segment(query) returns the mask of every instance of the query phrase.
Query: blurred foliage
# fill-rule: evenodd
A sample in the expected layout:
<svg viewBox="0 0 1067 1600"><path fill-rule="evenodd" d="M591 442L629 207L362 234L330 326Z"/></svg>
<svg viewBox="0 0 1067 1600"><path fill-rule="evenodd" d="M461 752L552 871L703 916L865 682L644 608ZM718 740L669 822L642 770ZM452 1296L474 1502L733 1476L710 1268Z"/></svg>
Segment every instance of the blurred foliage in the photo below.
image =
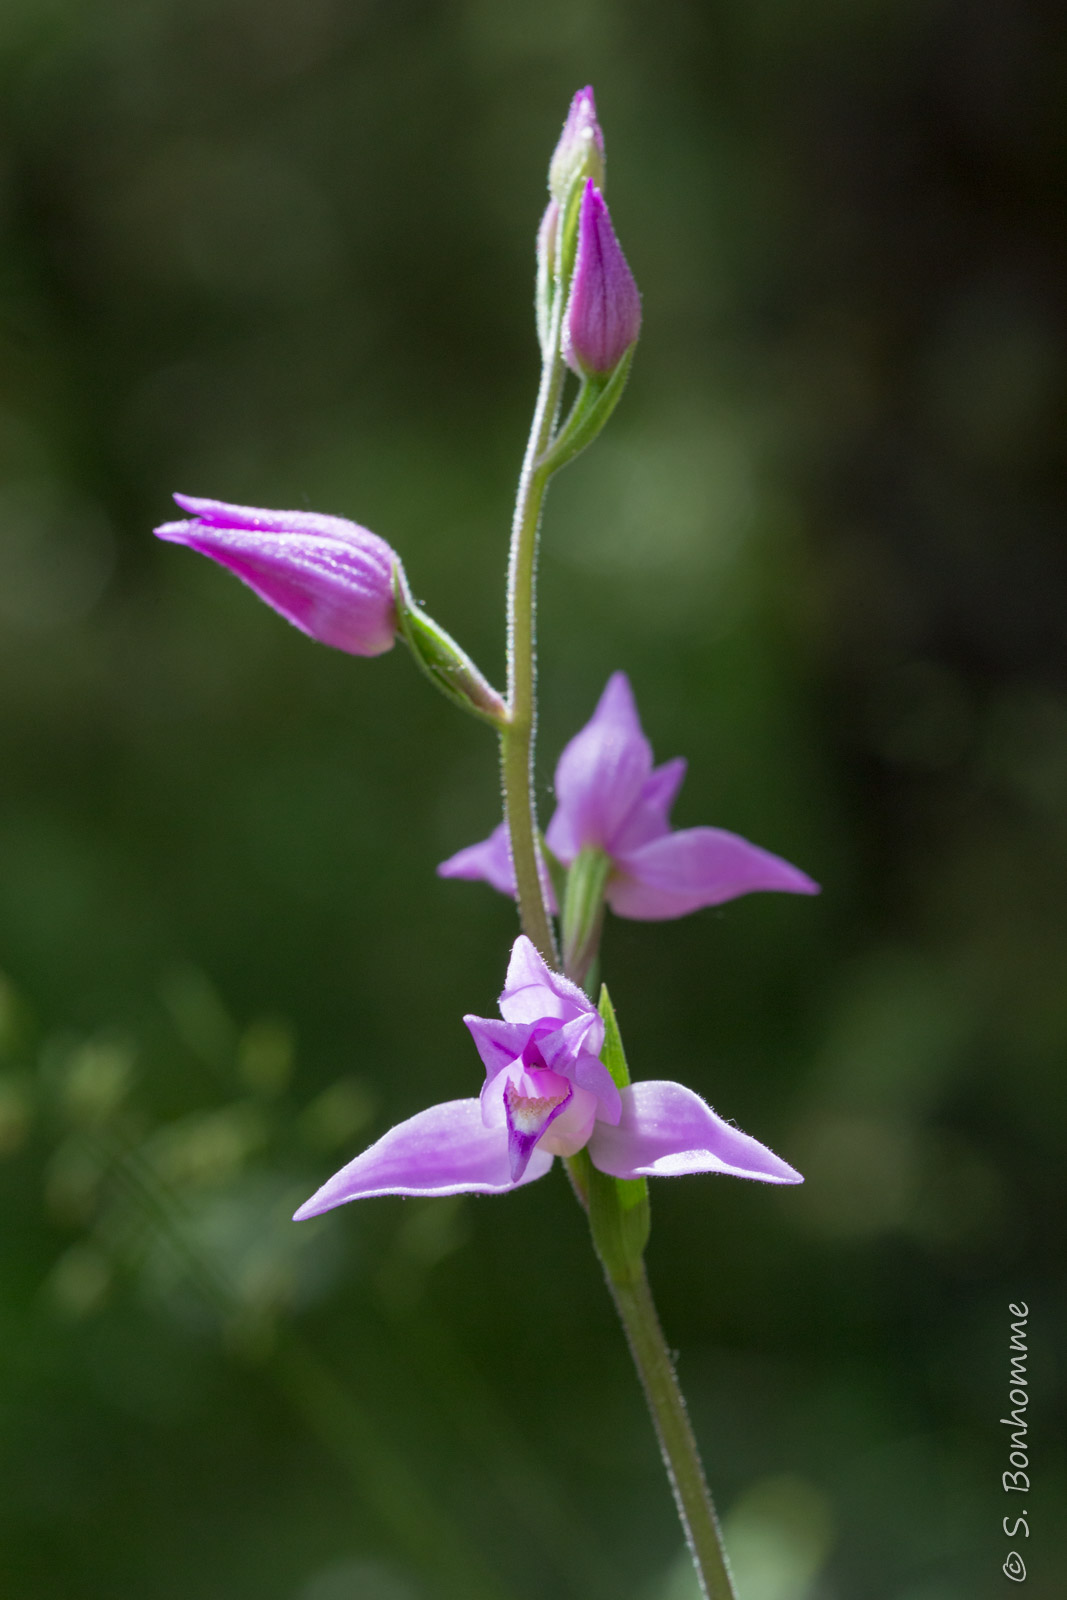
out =
<svg viewBox="0 0 1067 1600"><path fill-rule="evenodd" d="M474 1091L479 1072L458 1015L492 1009L514 925L510 907L485 889L435 880L434 863L489 830L498 807L492 740L435 701L398 653L364 664L311 645L211 566L150 539L173 490L351 515L398 546L420 599L498 676L506 525L536 377L531 265L546 163L571 92L592 80L606 128L612 212L644 296L645 326L630 388L607 436L553 488L544 530L540 789L614 667L629 671L658 757L690 757L677 821L731 826L816 874L821 901L762 896L663 927L609 923L603 961L636 1076L680 1077L807 1173L799 1193L708 1181L654 1185L650 1268L748 1600L982 1600L1001 1591L1007 1302L1031 1305L1035 1439L1029 1596L1062 1593L1064 1459L1055 1446L1065 1299L1059 1234L1067 1029L1067 783L1064 116L1062 18L1048 0L913 5L574 0L521 9L480 0L9 0L0 25L0 1172L0 1590L20 1600L418 1600L458 1594L683 1600L692 1588L641 1403L574 1205L559 1175L500 1201L370 1203L294 1229L290 1210L351 1152L421 1104Z"/></svg>

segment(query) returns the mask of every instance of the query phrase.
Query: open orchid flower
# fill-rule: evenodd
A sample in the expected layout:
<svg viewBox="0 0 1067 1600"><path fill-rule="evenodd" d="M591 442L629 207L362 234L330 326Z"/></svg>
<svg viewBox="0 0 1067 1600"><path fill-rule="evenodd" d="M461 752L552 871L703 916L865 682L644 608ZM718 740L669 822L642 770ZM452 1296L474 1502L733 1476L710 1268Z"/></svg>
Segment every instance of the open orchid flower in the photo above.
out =
<svg viewBox="0 0 1067 1600"><path fill-rule="evenodd" d="M686 772L686 761L679 757L654 769L651 748L642 730L628 677L617 671L609 680L590 722L565 747L554 774L557 808L546 832L546 843L558 859L569 868L583 848L600 849L612 860L604 893L606 901L619 916L639 920L667 920L759 890L817 894L820 887L797 867L734 834L711 826L672 831L668 815ZM459 852L437 867L440 876L484 880L502 892L516 893L505 827L502 823L487 839Z"/></svg>
<svg viewBox="0 0 1067 1600"><path fill-rule="evenodd" d="M545 1175L555 1155L570 1156L587 1145L592 1163L606 1174L623 1179L716 1172L774 1183L799 1183L802 1177L759 1142L721 1120L699 1096L678 1083L648 1080L619 1090L599 1057L604 1038L604 1023L582 990L548 967L527 937L516 939L499 1005L502 1020L465 1017L487 1072L480 1099L457 1099L433 1106L399 1124L341 1170L295 1213L296 1221L312 1217L354 1199L383 1195L442 1196L465 1192L502 1193Z"/></svg>

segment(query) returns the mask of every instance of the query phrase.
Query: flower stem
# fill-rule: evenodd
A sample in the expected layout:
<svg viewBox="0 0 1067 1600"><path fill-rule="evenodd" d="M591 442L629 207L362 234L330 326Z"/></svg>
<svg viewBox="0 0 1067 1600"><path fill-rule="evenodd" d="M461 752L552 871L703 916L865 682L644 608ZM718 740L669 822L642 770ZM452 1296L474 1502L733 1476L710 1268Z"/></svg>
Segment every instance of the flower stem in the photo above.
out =
<svg viewBox="0 0 1067 1600"><path fill-rule="evenodd" d="M510 548L507 605L508 682L507 687L507 722L501 730L502 783L522 928L551 966L558 963L555 939L543 891L533 784L533 763L536 722L536 639L535 634L536 568L541 508L551 470L538 462L549 444L556 419L566 369L558 351L563 295L557 291L534 417L518 487Z"/></svg>
<svg viewBox="0 0 1067 1600"><path fill-rule="evenodd" d="M664 1340L642 1259L649 1235L649 1205L646 1179L617 1179L594 1167L586 1147L565 1161L575 1191L587 1212L594 1245L622 1323L643 1386L678 1511L703 1594L711 1600L735 1600L717 1518L668 1348ZM605 986L601 991L598 1008L606 1030L601 1058L619 1089L625 1092L631 1080L612 1001Z"/></svg>
<svg viewBox="0 0 1067 1600"><path fill-rule="evenodd" d="M540 857L533 778L534 743L536 724L536 568L543 497L554 466L544 460L553 437L566 369L559 352L564 296L557 283L537 401L518 488L510 547L507 604L507 713L500 732L503 793L522 929L553 968L560 963L544 891L545 871ZM604 1270L643 1385L678 1510L703 1593L711 1600L736 1600L714 1510L694 1438L639 1254L647 1228L634 1260ZM585 968L595 958L600 918L587 916L581 919L586 937L570 953L570 965ZM585 1179L602 1175L580 1169L578 1157L566 1162L578 1199L588 1206L590 1197ZM590 887L592 901L599 905L602 882ZM619 1206L616 1183L607 1203Z"/></svg>
<svg viewBox="0 0 1067 1600"><path fill-rule="evenodd" d="M703 1594L710 1600L736 1600L718 1521L668 1347L663 1336L643 1264L639 1264L622 1278L606 1274L646 1396L672 1491Z"/></svg>

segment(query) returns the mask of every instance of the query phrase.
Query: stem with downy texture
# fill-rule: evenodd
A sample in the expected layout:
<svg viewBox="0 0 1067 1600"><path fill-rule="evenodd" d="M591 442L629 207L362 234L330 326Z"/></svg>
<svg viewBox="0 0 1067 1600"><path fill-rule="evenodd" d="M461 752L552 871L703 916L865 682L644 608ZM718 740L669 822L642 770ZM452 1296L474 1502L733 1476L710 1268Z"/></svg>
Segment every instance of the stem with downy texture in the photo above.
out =
<svg viewBox="0 0 1067 1600"><path fill-rule="evenodd" d="M533 781L534 740L536 724L536 568L541 510L551 469L541 463L554 431L566 369L559 352L564 295L557 287L536 407L519 483L510 546L507 605L507 720L501 730L501 765L505 810L522 928L551 967L559 967L559 958L544 889L544 874L539 848ZM708 1600L735 1600L718 1524L682 1396L660 1326L642 1262L626 1273L606 1275L649 1405L671 1487L701 1587ZM585 967L595 955L599 929L595 930L582 954ZM567 1162L579 1199L584 1199L574 1163Z"/></svg>
<svg viewBox="0 0 1067 1600"><path fill-rule="evenodd" d="M736 1600L716 1514L671 1357L661 1329L644 1268L642 1264L625 1281L606 1275L647 1399L675 1502L701 1587L708 1600Z"/></svg>
<svg viewBox="0 0 1067 1600"><path fill-rule="evenodd" d="M507 607L507 722L501 733L502 783L522 928L550 965L558 965L555 939L544 895L533 788L533 762L536 721L536 646L535 641L536 565L540 517L549 471L538 463L549 443L557 414L566 369L558 352L563 294L557 292L534 418L519 483L512 530L509 564Z"/></svg>

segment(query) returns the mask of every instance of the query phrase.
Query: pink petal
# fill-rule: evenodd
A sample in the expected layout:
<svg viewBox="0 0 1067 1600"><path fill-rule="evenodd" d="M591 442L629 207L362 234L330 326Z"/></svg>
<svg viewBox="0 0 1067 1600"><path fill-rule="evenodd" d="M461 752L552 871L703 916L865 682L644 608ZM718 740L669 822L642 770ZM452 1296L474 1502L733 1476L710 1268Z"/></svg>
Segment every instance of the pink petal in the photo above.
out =
<svg viewBox="0 0 1067 1600"><path fill-rule="evenodd" d="M803 1177L762 1144L722 1120L696 1093L675 1082L643 1081L622 1090L622 1115L616 1128L598 1121L588 1147L591 1159L600 1170L618 1178L682 1175L705 1172L722 1173L774 1183L800 1183Z"/></svg>
<svg viewBox="0 0 1067 1600"><path fill-rule="evenodd" d="M590 1006L562 1026L548 1031L537 1031L537 1047L546 1065L557 1071L567 1070L561 1063L572 1063L584 1050L597 1058L603 1045L604 1025L599 1013Z"/></svg>
<svg viewBox="0 0 1067 1600"><path fill-rule="evenodd" d="M471 1033L487 1073L491 1077L521 1058L530 1036L530 1027L494 1019L467 1015L462 1019Z"/></svg>
<svg viewBox="0 0 1067 1600"><path fill-rule="evenodd" d="M496 890L512 898L516 898L516 886L506 822L501 822L487 839L460 851L437 867L437 874L442 877L487 882ZM549 910L554 916L558 909L547 868L543 867L541 880L544 897Z"/></svg>
<svg viewBox="0 0 1067 1600"><path fill-rule="evenodd" d="M507 1022L532 1023L549 1017L569 1021L581 1014L596 1014L584 992L567 978L549 968L528 937L521 935L515 941L509 963L505 987L499 999L500 1012Z"/></svg>
<svg viewBox="0 0 1067 1600"><path fill-rule="evenodd" d="M392 647L398 627L393 584L400 561L388 544L370 531L344 519L315 513L275 512L176 495L179 505L197 512L197 520L166 523L155 529L158 538L186 545L227 568L289 622L320 642L359 656L379 655Z"/></svg>
<svg viewBox="0 0 1067 1600"><path fill-rule="evenodd" d="M599 171L601 184L603 176L604 140L596 115L593 87L587 86L574 95L564 126L549 167L549 188L558 203L562 203L566 198L571 184L581 172L590 170L590 162L593 157L592 171ZM599 157L599 168L595 162Z"/></svg>
<svg viewBox="0 0 1067 1600"><path fill-rule="evenodd" d="M619 1091L607 1068L598 1057L604 1038L603 1022L595 1011L591 1016L577 1018L562 1028L538 1037L537 1047L546 1066L570 1079L575 1085L595 1095L598 1103L597 1116L611 1123L617 1122L620 1112Z"/></svg>
<svg viewBox="0 0 1067 1600"><path fill-rule="evenodd" d="M606 899L619 916L642 920L668 920L755 891L780 891L811 894L819 893L819 886L793 865L732 833L712 828L694 828L663 836L617 858L617 873L609 882Z"/></svg>
<svg viewBox="0 0 1067 1600"><path fill-rule="evenodd" d="M597 1115L598 1120L615 1125L621 1114L620 1092L607 1068L598 1057L584 1050L575 1060L570 1076L577 1087L595 1095L598 1104Z"/></svg>
<svg viewBox="0 0 1067 1600"><path fill-rule="evenodd" d="M669 814L687 770L686 758L679 757L665 763L653 771L645 782L637 801L615 837L614 854L619 857L669 832Z"/></svg>
<svg viewBox="0 0 1067 1600"><path fill-rule="evenodd" d="M516 894L516 883L511 859L507 825L502 821L485 840L461 850L438 866L437 874L442 877L487 882L495 889L514 898Z"/></svg>
<svg viewBox="0 0 1067 1600"><path fill-rule="evenodd" d="M511 1177L507 1138L499 1128L488 1129L484 1126L478 1099L461 1099L433 1106L396 1126L326 1182L296 1213L294 1220L305 1220L354 1199L387 1195L444 1196L459 1193L504 1193L517 1186ZM520 1183L529 1182L546 1174L553 1157L535 1149Z"/></svg>
<svg viewBox="0 0 1067 1600"><path fill-rule="evenodd" d="M640 334L642 299L615 232L608 209L598 188L589 177L580 202L577 252L562 332L561 351L569 366L580 376L589 373L605 375L613 369Z"/></svg>
<svg viewBox="0 0 1067 1600"><path fill-rule="evenodd" d="M347 540L355 529L366 532L348 519L319 512L278 510L237 505L206 498L175 493L172 497L181 508L197 519L205 528L234 529L289 534L308 533Z"/></svg>
<svg viewBox="0 0 1067 1600"><path fill-rule="evenodd" d="M555 788L558 806L546 832L547 843L557 857L569 866L583 845L598 846L613 854L615 839L641 795L652 768L651 748L641 728L629 680L619 671L611 676L590 721L565 747L555 771Z"/></svg>

